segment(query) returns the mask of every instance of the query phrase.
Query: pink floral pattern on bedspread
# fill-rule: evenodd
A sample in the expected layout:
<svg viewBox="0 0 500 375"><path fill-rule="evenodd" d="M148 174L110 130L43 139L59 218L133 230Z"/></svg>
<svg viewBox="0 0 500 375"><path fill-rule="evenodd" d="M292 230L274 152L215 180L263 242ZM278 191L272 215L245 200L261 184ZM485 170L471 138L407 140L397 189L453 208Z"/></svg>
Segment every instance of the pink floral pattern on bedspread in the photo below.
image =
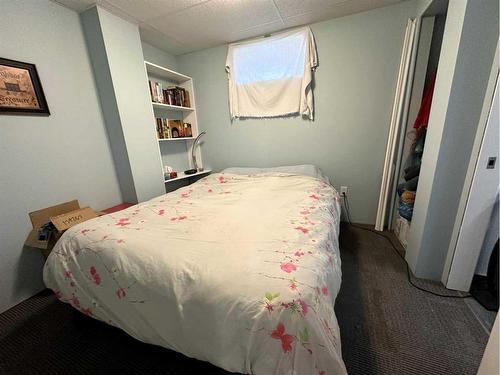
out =
<svg viewBox="0 0 500 375"><path fill-rule="evenodd" d="M118 212L83 223L67 231L55 247L45 265L44 280L61 301L68 303L85 314L118 327L140 340L176 350L189 356L209 361L230 371L259 375L280 374L329 375L346 373L341 354L339 331L334 311L334 302L340 286L341 279L338 237L340 209L338 193L327 183L310 177L279 173L253 175L213 174L187 187Z"/></svg>

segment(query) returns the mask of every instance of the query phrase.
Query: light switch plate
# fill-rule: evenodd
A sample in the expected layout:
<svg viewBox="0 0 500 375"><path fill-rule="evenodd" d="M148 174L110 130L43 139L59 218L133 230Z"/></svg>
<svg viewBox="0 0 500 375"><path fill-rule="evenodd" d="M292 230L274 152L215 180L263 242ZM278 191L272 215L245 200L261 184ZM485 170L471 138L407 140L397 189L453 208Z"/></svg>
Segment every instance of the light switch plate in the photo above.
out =
<svg viewBox="0 0 500 375"><path fill-rule="evenodd" d="M496 164L496 157L489 157L487 163L487 167L485 168L490 169L494 169Z"/></svg>

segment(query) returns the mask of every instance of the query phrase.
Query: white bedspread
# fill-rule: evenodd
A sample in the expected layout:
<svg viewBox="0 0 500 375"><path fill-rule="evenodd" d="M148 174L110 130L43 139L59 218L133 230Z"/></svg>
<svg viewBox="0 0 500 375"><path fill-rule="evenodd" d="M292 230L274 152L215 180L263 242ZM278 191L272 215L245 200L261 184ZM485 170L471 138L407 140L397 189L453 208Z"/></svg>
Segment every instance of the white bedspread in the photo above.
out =
<svg viewBox="0 0 500 375"><path fill-rule="evenodd" d="M208 361L229 371L260 375L282 374L310 375L345 374L338 327L333 305L340 286L341 278L338 238L340 210L338 194L329 184L311 177L279 173L269 173L260 175L213 174L189 186L122 211L85 222L68 230L56 245L44 266L44 281L60 299L88 315L120 328L139 340L172 349L191 357Z"/></svg>

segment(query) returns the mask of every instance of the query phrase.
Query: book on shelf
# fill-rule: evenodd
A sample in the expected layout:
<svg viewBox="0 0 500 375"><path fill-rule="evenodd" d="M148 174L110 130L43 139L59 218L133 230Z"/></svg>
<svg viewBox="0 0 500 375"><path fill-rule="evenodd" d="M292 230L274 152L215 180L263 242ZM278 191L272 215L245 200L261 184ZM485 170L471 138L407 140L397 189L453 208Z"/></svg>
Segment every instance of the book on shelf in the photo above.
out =
<svg viewBox="0 0 500 375"><path fill-rule="evenodd" d="M156 117L156 128L158 140L159 139L181 138L188 137L192 137L192 127L190 123L184 123L180 120L174 120L163 118Z"/></svg>
<svg viewBox="0 0 500 375"><path fill-rule="evenodd" d="M164 88L160 82L149 80L149 86L151 98L152 102L165 104L186 107L190 108L191 107L189 91L182 87L178 86L169 86Z"/></svg>
<svg viewBox="0 0 500 375"><path fill-rule="evenodd" d="M184 132L184 136L187 137L191 137L193 136L192 131L192 127L190 123L185 123L183 124L184 128L183 130Z"/></svg>
<svg viewBox="0 0 500 375"><path fill-rule="evenodd" d="M168 119L162 118L156 118L156 127L158 139L166 139L171 138L171 131L168 124Z"/></svg>
<svg viewBox="0 0 500 375"><path fill-rule="evenodd" d="M164 101L163 92L161 87L161 83L149 80L149 85L152 102L163 103Z"/></svg>

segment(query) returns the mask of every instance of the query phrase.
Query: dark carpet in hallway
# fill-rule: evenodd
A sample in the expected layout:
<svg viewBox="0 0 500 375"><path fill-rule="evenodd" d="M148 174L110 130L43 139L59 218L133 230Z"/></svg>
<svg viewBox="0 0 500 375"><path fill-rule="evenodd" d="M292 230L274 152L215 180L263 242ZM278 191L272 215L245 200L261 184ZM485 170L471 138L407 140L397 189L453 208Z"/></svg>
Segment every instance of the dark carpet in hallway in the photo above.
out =
<svg viewBox="0 0 500 375"><path fill-rule="evenodd" d="M475 374L488 338L487 334L464 300L449 299L432 296L412 288L406 280L405 266L384 239L364 230L343 225L341 237L343 284L335 307L341 330L343 355L349 374ZM182 375L193 374L222 375L228 373L204 362L191 359L169 350L139 342L121 331L84 316L67 305L59 302L47 290L0 315L0 374L151 374ZM440 287L431 283L420 282L421 285L437 291Z"/></svg>

